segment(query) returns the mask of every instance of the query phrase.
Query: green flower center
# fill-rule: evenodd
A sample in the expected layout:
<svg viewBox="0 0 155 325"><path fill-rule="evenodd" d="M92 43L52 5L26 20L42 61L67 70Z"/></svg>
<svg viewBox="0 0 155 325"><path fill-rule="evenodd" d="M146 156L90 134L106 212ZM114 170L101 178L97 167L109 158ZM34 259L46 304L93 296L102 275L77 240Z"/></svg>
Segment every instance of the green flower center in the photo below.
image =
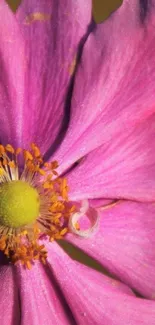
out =
<svg viewBox="0 0 155 325"><path fill-rule="evenodd" d="M0 225L13 228L23 227L22 226L33 223L35 221L39 214L40 203L39 196L37 190L24 181L19 180L17 181L6 182L0 184Z"/></svg>

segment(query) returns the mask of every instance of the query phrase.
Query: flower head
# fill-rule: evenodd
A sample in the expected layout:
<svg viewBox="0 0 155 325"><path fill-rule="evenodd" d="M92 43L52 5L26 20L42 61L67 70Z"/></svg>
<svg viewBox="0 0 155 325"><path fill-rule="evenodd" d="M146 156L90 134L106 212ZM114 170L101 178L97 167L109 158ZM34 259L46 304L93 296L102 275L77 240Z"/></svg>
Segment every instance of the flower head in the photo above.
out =
<svg viewBox="0 0 155 325"><path fill-rule="evenodd" d="M15 15L9 9L4 0L0 0L0 61L1 67L0 90L0 141L0 241L1 249L15 265L1 258L0 273L0 287L1 295L0 312L2 323L41 325L47 324L118 325L130 324L155 325L155 279L154 275L155 267L155 208L154 204L155 192L155 157L154 152L155 118L155 62L154 49L155 31L154 27L155 15L155 7L154 0L124 0L123 5L102 24L96 25L91 22L91 0L42 1L23 0ZM101 273L70 258L61 247L61 242L56 239L62 238L78 247L98 261ZM106 268L108 276L103 274Z"/></svg>

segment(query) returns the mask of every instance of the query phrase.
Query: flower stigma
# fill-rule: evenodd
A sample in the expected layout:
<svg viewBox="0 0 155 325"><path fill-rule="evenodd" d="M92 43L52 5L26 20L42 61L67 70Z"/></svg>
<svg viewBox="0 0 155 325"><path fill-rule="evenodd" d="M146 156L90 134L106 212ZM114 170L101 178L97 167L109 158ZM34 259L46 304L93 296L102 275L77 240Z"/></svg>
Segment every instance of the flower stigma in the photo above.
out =
<svg viewBox="0 0 155 325"><path fill-rule="evenodd" d="M39 195L36 189L31 186L27 183L23 181L17 180L19 181L5 182L0 185L0 224L7 227L11 227L16 228L21 227L34 222L39 214L39 209L40 205L39 200Z"/></svg>
<svg viewBox="0 0 155 325"><path fill-rule="evenodd" d="M73 216L76 209L74 205L69 202L68 195L68 187L66 178L58 176L56 169L58 165L57 161L49 162L44 162L39 149L33 142L29 151L19 148L15 149L12 145L8 144L6 146L0 145L0 250L6 255L10 262L15 264L19 262L26 267L30 269L35 260L39 260L45 265L48 254L44 244L41 243L41 239L44 237L51 241L62 238L69 230L70 219Z"/></svg>

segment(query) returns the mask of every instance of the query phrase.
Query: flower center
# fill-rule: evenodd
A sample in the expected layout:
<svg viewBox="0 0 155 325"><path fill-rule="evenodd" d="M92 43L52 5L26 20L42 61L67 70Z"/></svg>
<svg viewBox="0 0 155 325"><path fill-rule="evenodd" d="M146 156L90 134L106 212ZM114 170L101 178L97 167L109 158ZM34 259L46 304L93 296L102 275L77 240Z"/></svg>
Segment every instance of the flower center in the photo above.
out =
<svg viewBox="0 0 155 325"><path fill-rule="evenodd" d="M69 220L75 209L68 200L68 188L66 179L58 176L56 169L58 165L57 161L49 162L44 162L43 158L38 147L33 142L29 150L19 148L15 148L9 144L5 146L0 144L0 248L12 263L16 263L20 262L29 269L36 259L45 264L47 256L45 245L41 243L41 239L45 238L50 241L62 238L69 230ZM20 169L18 163L20 160Z"/></svg>
<svg viewBox="0 0 155 325"><path fill-rule="evenodd" d="M44 162L39 149L33 142L29 150L19 148L15 149L9 143L5 146L0 144L0 249L8 258L13 263L20 263L30 269L35 260L38 260L45 264L48 253L44 245L41 241L42 238L51 241L63 238L68 231L86 237L91 231L80 231L80 227L78 221L81 216L87 212L88 217L94 229L96 222L93 217L94 213L88 209L87 201L83 203L83 207L77 213L77 208L69 202L68 195L68 187L66 178L58 176L56 169L58 165L57 161L49 162ZM20 160L20 169L18 164Z"/></svg>
<svg viewBox="0 0 155 325"><path fill-rule="evenodd" d="M0 184L0 224L7 227L11 227L16 228L27 225L27 224L31 224L35 221L39 214L39 210L40 204L39 195L36 189L30 185L26 182L19 180Z"/></svg>

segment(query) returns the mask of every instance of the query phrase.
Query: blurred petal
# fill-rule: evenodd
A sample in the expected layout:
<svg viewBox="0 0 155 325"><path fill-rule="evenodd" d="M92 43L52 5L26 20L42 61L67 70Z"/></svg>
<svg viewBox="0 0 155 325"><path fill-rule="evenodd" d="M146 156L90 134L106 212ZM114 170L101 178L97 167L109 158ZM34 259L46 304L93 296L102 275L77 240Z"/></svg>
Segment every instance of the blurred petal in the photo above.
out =
<svg viewBox="0 0 155 325"><path fill-rule="evenodd" d="M18 289L17 284L15 278L14 268L9 266L0 266L0 324L2 325L6 324L7 325L12 325L17 324L15 325L20 325L20 307L18 297Z"/></svg>
<svg viewBox="0 0 155 325"><path fill-rule="evenodd" d="M88 239L81 239L72 235L68 235L68 240L72 243L80 248L85 252L98 261L111 272L125 283L142 295L149 298L155 299L155 234L155 204L148 204L129 202L121 203L121 202L109 209L105 210L101 213L100 226L98 233Z"/></svg>
<svg viewBox="0 0 155 325"><path fill-rule="evenodd" d="M110 325L121 325L128 324L137 325L140 319L141 325L153 325L155 320L155 302L137 298L133 296L130 290L124 287L124 285L112 279L109 279L105 276L74 261L67 256L62 250L57 248L56 245L51 245L51 268L53 271L55 278L71 309L77 324L81 325L99 325L103 324Z"/></svg>
<svg viewBox="0 0 155 325"><path fill-rule="evenodd" d="M5 1L1 0L0 3L0 67L1 71L0 78L0 125L0 142L8 142L13 144L17 141L20 145L23 140L23 134L25 131L24 120L26 117L23 113L24 105L26 105L24 94L24 77L26 65L26 59L24 49L24 44L20 34L20 31L18 26L14 15L8 6Z"/></svg>
<svg viewBox="0 0 155 325"><path fill-rule="evenodd" d="M128 133L131 127L137 126L141 121L150 116L155 112L155 60L154 51L155 33L154 22L155 18L154 6L150 5L144 15L146 0L142 1L138 0L125 0L122 5L107 21L97 26L94 32L90 34L85 44L80 64L76 74L75 83L72 100L71 113L71 117L68 131L64 140L55 156L61 165L59 170L62 172L88 153L103 144L107 146L111 139L115 140L121 132ZM148 3L155 3L151 1Z"/></svg>
<svg viewBox="0 0 155 325"><path fill-rule="evenodd" d="M73 200L80 200L86 198L97 198L101 197L106 198L122 198L134 200L151 201L155 201L155 140L155 113L151 117L143 121L133 128L131 128L127 131L120 129L118 136L99 148L93 151L84 158L78 166L69 173L68 178L68 182L70 190L70 198Z"/></svg>
<svg viewBox="0 0 155 325"><path fill-rule="evenodd" d="M36 142L45 153L50 147L61 129L65 116L65 104L70 80L72 76L76 61L76 56L79 44L82 38L87 33L87 28L91 18L91 0L86 0L83 4L82 0L75 1L71 0L64 1L44 0L23 0L17 12L16 16L20 26L26 45L27 66L26 77L26 95L28 100L26 109L27 115L25 121L25 126L27 130L25 133L25 143Z"/></svg>
<svg viewBox="0 0 155 325"><path fill-rule="evenodd" d="M42 264L35 263L31 270L25 269L22 267L18 268L18 275L20 291L20 295L22 310L22 314L21 325L39 325L37 324L44 325L44 324L49 325L53 324L55 325L59 325L61 324L68 325L72 324L67 314L67 310L65 311L63 304L63 296L60 296L56 288L52 279L48 275L46 271L47 267L43 268Z"/></svg>

